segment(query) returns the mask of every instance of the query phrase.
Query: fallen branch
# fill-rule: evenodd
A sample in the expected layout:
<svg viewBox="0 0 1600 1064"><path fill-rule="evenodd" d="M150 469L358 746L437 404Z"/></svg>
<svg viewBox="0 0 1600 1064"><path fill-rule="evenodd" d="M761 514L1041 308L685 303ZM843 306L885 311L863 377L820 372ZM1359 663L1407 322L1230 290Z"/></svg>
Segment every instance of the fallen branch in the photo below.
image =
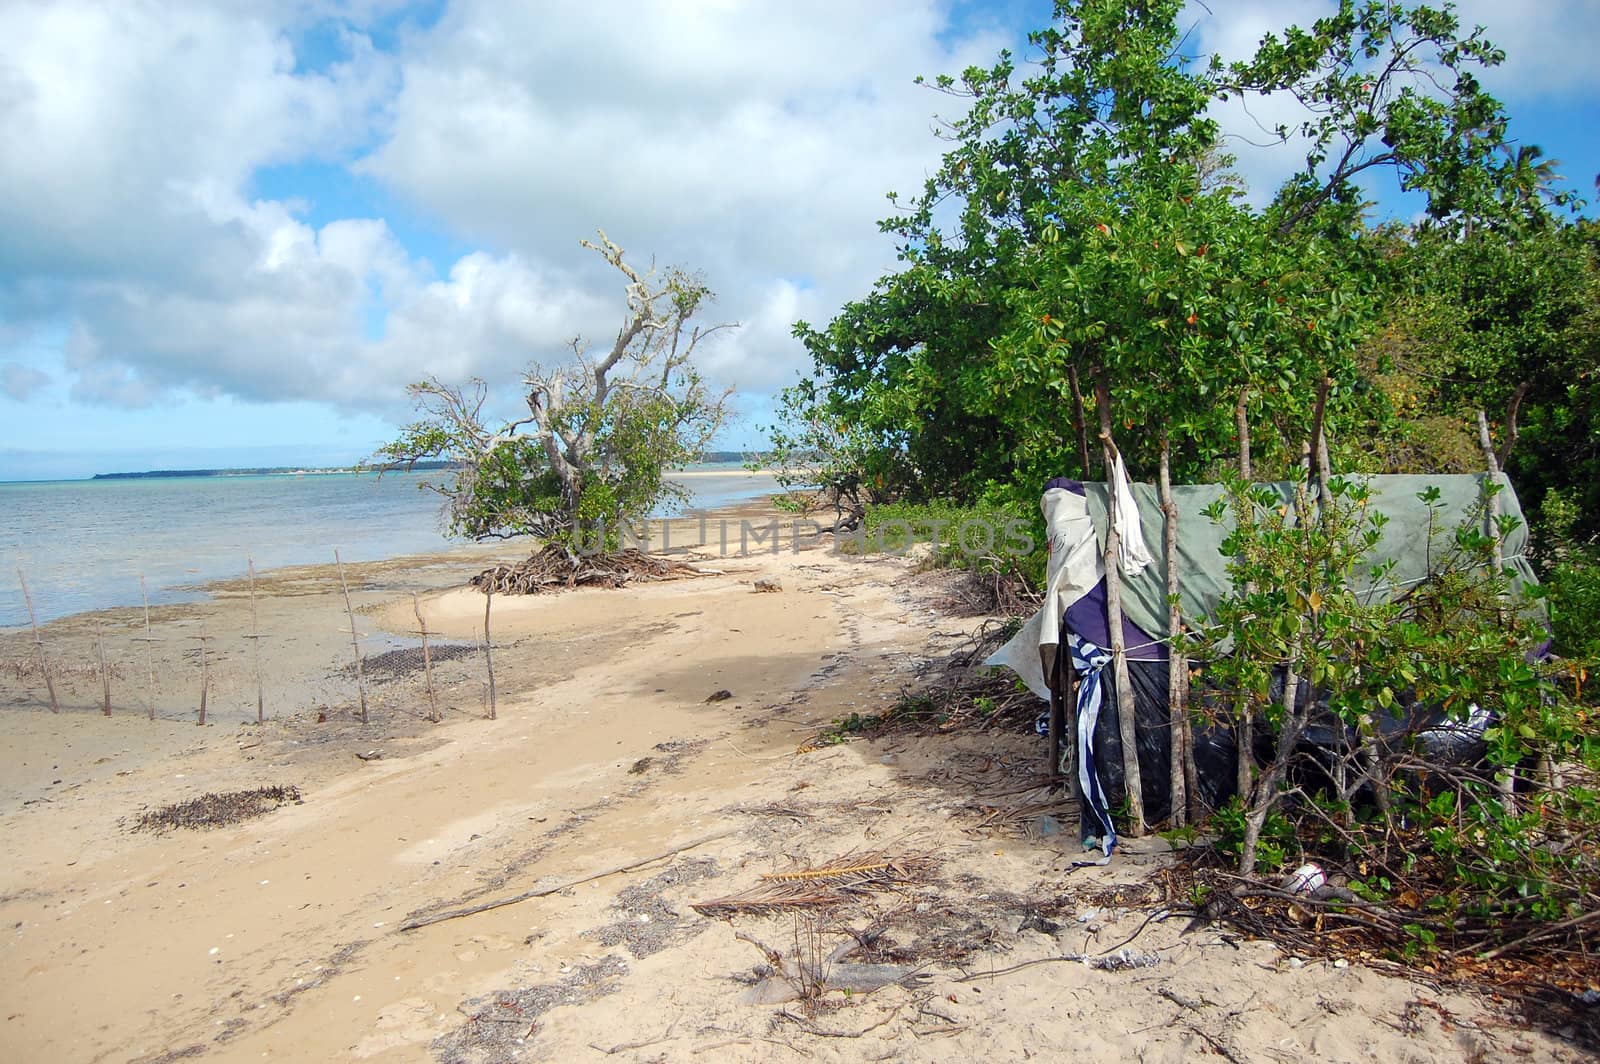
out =
<svg viewBox="0 0 1600 1064"><path fill-rule="evenodd" d="M580 876L532 888L519 894L474 905L410 919L399 925L397 931L402 932L519 903L523 901L558 893L571 887L641 867L734 834L737 829L730 828L691 840L660 852Z"/></svg>

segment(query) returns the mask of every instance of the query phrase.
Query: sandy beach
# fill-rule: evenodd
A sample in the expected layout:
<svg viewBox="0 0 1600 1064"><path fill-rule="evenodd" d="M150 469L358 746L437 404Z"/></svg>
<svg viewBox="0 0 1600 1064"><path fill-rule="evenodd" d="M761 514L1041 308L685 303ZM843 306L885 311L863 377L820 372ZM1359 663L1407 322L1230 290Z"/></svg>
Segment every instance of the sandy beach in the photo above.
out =
<svg viewBox="0 0 1600 1064"><path fill-rule="evenodd" d="M939 582L906 559L845 557L820 545L701 560L702 578L493 600L494 719L488 719L480 639L485 599L464 582L487 563L521 555L515 543L345 568L366 660L370 723L361 724L345 601L332 566L263 573L252 620L248 587L222 584L208 601L156 610L161 642L139 643L143 611L113 610L46 625L45 646L64 670L58 714L22 666L0 675L0 921L0 1059L11 1061L969 1060L1499 1061L1587 1059L1581 1052L1479 996L1286 953L1220 929L1164 918L1171 850L1160 838L1130 840L1109 867L1074 868L1071 833L1043 831L1042 749L1033 735L993 728L818 744L817 734L838 719L879 712L943 675L941 663L983 620L947 611ZM208 829L139 830L140 815L202 794L291 787L298 795L261 816ZM112 716L102 716L95 640L110 641L120 663ZM436 647L436 724L420 683L418 610ZM261 632L266 723L255 724L257 688L250 636ZM0 638L0 661L27 661L30 637L16 630ZM195 726L200 668L206 669L209 723ZM674 527L679 553L695 545L694 520ZM847 889L828 904L797 904L842 882Z"/></svg>

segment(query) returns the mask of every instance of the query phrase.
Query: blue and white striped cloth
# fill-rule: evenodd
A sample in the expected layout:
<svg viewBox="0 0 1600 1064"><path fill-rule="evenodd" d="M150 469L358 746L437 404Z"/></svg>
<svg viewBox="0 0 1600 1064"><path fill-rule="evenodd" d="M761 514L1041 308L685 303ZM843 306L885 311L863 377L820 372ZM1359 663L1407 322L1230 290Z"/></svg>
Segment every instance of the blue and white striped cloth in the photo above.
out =
<svg viewBox="0 0 1600 1064"><path fill-rule="evenodd" d="M1101 785L1097 768L1096 727L1103 700L1103 669L1113 660L1110 652L1075 634L1070 634L1069 641L1073 665L1079 676L1077 707L1077 763L1081 801L1102 829L1099 843L1104 858L1095 864L1108 863L1116 842L1116 833ZM1086 848L1092 844L1087 836L1084 841Z"/></svg>

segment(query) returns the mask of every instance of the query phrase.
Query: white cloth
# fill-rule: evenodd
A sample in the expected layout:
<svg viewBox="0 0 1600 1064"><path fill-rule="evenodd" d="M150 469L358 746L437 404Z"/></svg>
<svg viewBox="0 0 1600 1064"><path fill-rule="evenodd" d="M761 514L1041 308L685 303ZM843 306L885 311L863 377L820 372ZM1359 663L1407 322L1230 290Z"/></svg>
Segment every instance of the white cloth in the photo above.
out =
<svg viewBox="0 0 1600 1064"><path fill-rule="evenodd" d="M1113 464L1112 505L1111 520L1120 537L1119 563L1125 576L1138 577L1153 561L1143 536L1138 507L1135 502L1123 459L1118 452Z"/></svg>

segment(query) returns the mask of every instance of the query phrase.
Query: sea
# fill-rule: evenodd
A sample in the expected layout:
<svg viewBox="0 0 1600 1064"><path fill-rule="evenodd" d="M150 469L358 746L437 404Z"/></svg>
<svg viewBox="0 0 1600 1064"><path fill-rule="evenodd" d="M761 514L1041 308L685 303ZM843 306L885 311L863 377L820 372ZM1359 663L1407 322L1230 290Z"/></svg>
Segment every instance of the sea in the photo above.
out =
<svg viewBox="0 0 1600 1064"><path fill-rule="evenodd" d="M39 623L85 611L141 604L141 574L152 605L204 599L200 584L245 576L250 558L259 572L279 567L332 562L335 548L346 562L370 561L444 550L469 541L445 535L440 496L422 487L446 474L413 472L359 473L309 472L0 483L0 629L29 623L24 584ZM771 476L720 463L690 467L681 482L690 492L685 509L708 509L769 495L779 489Z"/></svg>

